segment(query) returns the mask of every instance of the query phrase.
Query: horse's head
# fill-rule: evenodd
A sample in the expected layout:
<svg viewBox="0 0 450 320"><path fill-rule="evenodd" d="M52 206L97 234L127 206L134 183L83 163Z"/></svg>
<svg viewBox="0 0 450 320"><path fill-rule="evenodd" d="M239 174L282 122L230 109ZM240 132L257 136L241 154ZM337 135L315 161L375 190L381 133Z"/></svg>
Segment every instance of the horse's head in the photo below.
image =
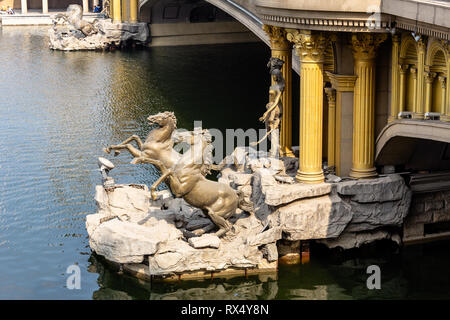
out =
<svg viewBox="0 0 450 320"><path fill-rule="evenodd" d="M149 121L150 125L155 124L156 124L161 127L168 126L166 125L172 124L174 129L175 127L176 129L177 120L173 112L171 112L165 111L167 112L163 112L153 115L150 116L146 119Z"/></svg>
<svg viewBox="0 0 450 320"><path fill-rule="evenodd" d="M69 19L71 19L75 18L81 20L82 18L83 9L82 9L81 5L75 4L70 4L67 9L67 11L66 15L67 15Z"/></svg>

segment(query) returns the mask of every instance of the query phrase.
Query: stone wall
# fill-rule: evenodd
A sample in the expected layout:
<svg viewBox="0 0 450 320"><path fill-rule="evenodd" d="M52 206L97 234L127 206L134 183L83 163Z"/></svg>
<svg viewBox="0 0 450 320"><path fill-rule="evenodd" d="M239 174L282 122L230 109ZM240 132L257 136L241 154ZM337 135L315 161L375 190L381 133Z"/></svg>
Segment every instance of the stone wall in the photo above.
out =
<svg viewBox="0 0 450 320"><path fill-rule="evenodd" d="M425 229L425 225L430 224L444 222L450 222L450 191L437 191L439 192L414 194L412 200L410 213L405 222L403 230L403 242L410 242L424 240L430 237L439 236L439 233L433 234L434 233L426 234Z"/></svg>

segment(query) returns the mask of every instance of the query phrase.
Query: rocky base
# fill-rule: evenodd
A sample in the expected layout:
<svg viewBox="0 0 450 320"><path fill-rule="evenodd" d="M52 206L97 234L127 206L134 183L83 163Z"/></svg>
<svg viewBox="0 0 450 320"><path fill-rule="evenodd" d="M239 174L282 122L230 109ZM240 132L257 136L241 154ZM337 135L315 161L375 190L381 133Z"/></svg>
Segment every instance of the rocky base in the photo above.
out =
<svg viewBox="0 0 450 320"><path fill-rule="evenodd" d="M254 273L277 270L277 256L275 241L281 237L281 229L271 229L264 231L264 224L254 216L240 211L229 220L233 223L233 229L220 239L214 235L208 234L186 240L180 229L193 230L211 223L201 211L190 206L181 199L173 199L168 192L163 194L163 199L150 203L147 186L139 185L118 185L112 188L106 189L97 185L96 198L100 210L98 214L87 215L86 225L92 250L110 261L123 265L125 271L137 274L142 278L153 277L170 278L182 274L189 278L210 277L213 272L217 275L234 274L244 275L247 269L252 269Z"/></svg>
<svg viewBox="0 0 450 320"><path fill-rule="evenodd" d="M124 271L143 279L154 277L169 280L190 279L220 276L231 276L276 271L279 257L286 255L286 243L298 244L300 240L318 240L330 248L339 247L346 249L354 248L377 240L388 239L400 243L400 237L393 230L402 226L404 219L408 213L411 200L411 193L400 176L394 174L368 180L342 180L328 176L330 182L314 185L296 183L294 178L297 168L296 158L275 159L266 157L254 157L243 150L237 149L232 157L240 154L244 160L243 165L228 164L221 172L220 182L226 183L243 194L244 198L237 213L229 219L234 228L221 238L211 234L185 239L182 230L190 231L207 226L211 221L198 209L191 207L182 199L174 199L168 191L162 191L157 201L151 201L147 185L116 185L108 189L97 185L96 196L99 212L87 216L86 225L92 250L112 262L122 265Z"/></svg>
<svg viewBox="0 0 450 320"><path fill-rule="evenodd" d="M93 35L85 37L81 32L75 30L71 30L69 26L64 26L61 28L56 29L52 28L48 30L49 40L49 49L65 51L92 50L104 50L111 47L118 47L125 43L131 42L135 44L145 44L149 37L149 31L146 23L126 24L128 23L113 23L109 20L101 20L98 22L99 28L103 31Z"/></svg>

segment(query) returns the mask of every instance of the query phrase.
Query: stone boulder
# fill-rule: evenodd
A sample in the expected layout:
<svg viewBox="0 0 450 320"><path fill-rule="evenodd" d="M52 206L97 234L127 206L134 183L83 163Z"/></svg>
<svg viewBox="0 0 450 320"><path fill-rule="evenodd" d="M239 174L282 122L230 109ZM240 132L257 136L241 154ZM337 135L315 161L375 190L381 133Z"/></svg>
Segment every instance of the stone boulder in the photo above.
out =
<svg viewBox="0 0 450 320"><path fill-rule="evenodd" d="M275 213L279 224L284 234L284 239L292 241L299 240L319 239L328 238L334 238L340 235L352 218L351 207L336 195L326 195L321 197L298 200L284 206L279 207Z"/></svg>
<svg viewBox="0 0 450 320"><path fill-rule="evenodd" d="M382 202L401 200L409 190L402 177L396 174L395 174L373 179L367 179L344 181L336 185L336 191L342 196L351 197L351 200L361 203Z"/></svg>
<svg viewBox="0 0 450 320"><path fill-rule="evenodd" d="M160 244L172 240L180 239L183 234L172 225L168 224L165 220L161 220L149 227L139 225L134 223L112 219L99 225L95 228L91 228L90 241L89 241L91 249L98 254L103 256L108 260L119 263L142 263L144 260L144 256L154 254L158 249Z"/></svg>

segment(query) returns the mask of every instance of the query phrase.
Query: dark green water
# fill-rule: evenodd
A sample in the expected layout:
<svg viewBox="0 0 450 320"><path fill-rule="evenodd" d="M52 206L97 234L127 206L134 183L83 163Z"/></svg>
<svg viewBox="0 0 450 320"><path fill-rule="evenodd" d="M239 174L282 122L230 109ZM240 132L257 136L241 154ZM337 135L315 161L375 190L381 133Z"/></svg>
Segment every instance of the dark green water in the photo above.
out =
<svg viewBox="0 0 450 320"><path fill-rule="evenodd" d="M113 272L91 255L85 228L85 216L96 211L93 198L95 185L101 182L96 162L103 146L121 141L135 132L144 137L149 129L145 120L148 115L164 110L175 110L180 128L192 129L194 120L202 120L204 128L260 128L256 115L264 111L269 81L266 67L269 51L263 44L244 44L151 49L139 51L103 53L99 52L81 52L71 53L53 52L47 49L46 28L0 28L0 295L1 299L157 299L165 298L234 299L294 299L417 298L448 298L450 261L448 243L426 247L413 247L394 255L386 250L361 257L335 261L314 256L309 264L292 267L281 267L277 279L258 277L163 284L157 283L150 285ZM157 175L152 167L130 165L130 156L124 153L115 159L114 177L118 183L152 183ZM371 291L366 288L366 267L377 263L382 269L382 290ZM66 268L75 263L81 267L81 290L68 290L66 286Z"/></svg>

